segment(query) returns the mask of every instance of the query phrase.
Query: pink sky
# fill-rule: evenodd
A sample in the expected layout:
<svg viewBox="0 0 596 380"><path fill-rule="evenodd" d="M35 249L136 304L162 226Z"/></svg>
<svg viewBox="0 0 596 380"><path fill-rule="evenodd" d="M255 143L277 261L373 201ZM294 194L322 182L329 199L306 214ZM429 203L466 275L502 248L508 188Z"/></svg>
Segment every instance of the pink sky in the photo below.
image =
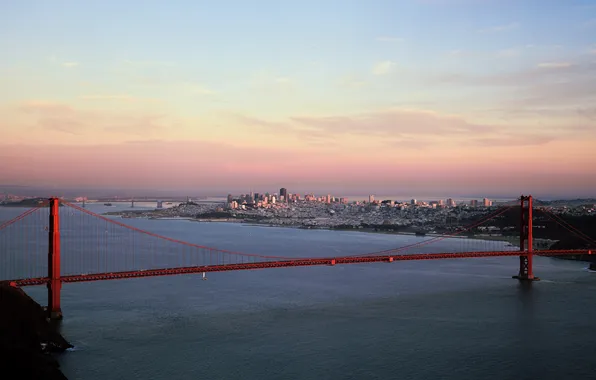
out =
<svg viewBox="0 0 596 380"><path fill-rule="evenodd" d="M27 185L123 189L172 190L195 194L255 191L272 193L284 185L292 192L336 193L417 194L517 196L522 193L568 196L596 196L596 50L592 9L580 10L565 2L536 14L534 5L505 0L488 4L447 0L439 2L361 3L339 8L326 4L294 3L283 11L298 24L269 17L269 9L239 4L231 10L216 3L203 6L190 2L183 7L189 12L163 12L170 5L149 3L137 17L135 5L117 4L126 11L115 17L109 2L70 4L67 12L59 12L41 0L27 6L6 6L0 16L6 31L5 50L13 52L0 63L0 185ZM222 28L231 18L244 28ZM314 14L318 16L305 27L302 18ZM523 7L526 20L512 19ZM168 24L157 29L151 19ZM247 12L260 19L247 20Z"/></svg>
<svg viewBox="0 0 596 380"><path fill-rule="evenodd" d="M4 145L0 156L0 170L10 183L67 187L112 188L157 190L164 189L177 189L199 193L234 191L274 191L283 185L297 192L312 191L322 193L334 190L347 194L363 193L404 194L511 194L526 193L559 194L570 193L589 194L596 184L595 167L586 163L594 161L596 155L590 144L581 142L551 143L539 146L485 148L481 150L463 149L456 155L452 147L441 150L437 148L402 149L396 144L394 153L380 152L368 149L343 152L336 149L331 157L327 148L293 149L280 147L262 148L221 143L156 141L123 143L108 145Z"/></svg>

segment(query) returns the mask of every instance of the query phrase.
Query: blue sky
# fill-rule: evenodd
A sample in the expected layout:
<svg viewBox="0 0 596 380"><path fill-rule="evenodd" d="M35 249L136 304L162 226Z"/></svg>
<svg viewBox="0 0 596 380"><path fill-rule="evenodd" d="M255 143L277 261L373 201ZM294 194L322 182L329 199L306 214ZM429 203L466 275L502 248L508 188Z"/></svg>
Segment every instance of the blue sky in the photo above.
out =
<svg viewBox="0 0 596 380"><path fill-rule="evenodd" d="M166 146L182 141L218 145L236 161L259 151L263 168L283 150L291 157L313 156L312 166L305 165L303 183L312 171L330 175L327 184L315 179L310 185L324 188L345 180L334 165L369 165L377 161L398 162L417 160L426 148L439 161L419 163L419 173L459 166L461 172L470 172L483 163L506 174L518 160L529 160L534 166L552 159L550 175L573 172L578 167L596 167L592 153L577 157L565 150L586 152L583 144L596 141L596 94L596 1L555 0L269 1L22 1L4 3L0 18L0 48L5 54L0 63L0 108L6 119L0 126L5 144L82 145L134 143L140 156L139 144L160 141ZM573 174L572 188L583 191L586 185L582 172ZM262 184L275 182L273 170L262 174ZM231 187L235 173L231 173L220 184ZM319 161L332 162L322 169ZM16 154L33 148L20 147ZM63 180L75 184L76 177ZM180 186L192 186L181 180Z"/></svg>

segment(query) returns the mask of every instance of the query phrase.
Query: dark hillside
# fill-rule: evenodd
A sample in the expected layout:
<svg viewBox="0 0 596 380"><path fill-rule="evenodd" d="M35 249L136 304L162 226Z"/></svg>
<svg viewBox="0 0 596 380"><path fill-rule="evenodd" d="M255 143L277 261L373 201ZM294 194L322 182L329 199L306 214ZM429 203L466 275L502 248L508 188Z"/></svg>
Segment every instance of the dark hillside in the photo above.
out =
<svg viewBox="0 0 596 380"><path fill-rule="evenodd" d="M58 363L49 353L54 352L61 352L72 347L61 335L54 330L46 319L44 309L32 299L23 290L10 286L5 283L0 283L0 379L27 379L62 380L67 378L60 371Z"/></svg>

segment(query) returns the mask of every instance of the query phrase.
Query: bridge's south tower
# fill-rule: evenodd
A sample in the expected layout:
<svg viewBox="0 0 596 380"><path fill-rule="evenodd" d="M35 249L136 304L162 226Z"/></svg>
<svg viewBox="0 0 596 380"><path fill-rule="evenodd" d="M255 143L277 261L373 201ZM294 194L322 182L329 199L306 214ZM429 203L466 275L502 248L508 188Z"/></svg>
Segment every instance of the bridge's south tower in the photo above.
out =
<svg viewBox="0 0 596 380"><path fill-rule="evenodd" d="M57 198L50 198L49 237L48 268L48 281L47 285L48 291L48 304L47 311L50 319L62 319L62 313L60 303L61 282L60 265L60 221L59 214L60 200Z"/></svg>
<svg viewBox="0 0 596 380"><path fill-rule="evenodd" d="M533 276L533 232L532 215L533 201L532 196L524 196L522 195L520 199L520 266L518 275L513 277L523 281L535 281L540 279Z"/></svg>

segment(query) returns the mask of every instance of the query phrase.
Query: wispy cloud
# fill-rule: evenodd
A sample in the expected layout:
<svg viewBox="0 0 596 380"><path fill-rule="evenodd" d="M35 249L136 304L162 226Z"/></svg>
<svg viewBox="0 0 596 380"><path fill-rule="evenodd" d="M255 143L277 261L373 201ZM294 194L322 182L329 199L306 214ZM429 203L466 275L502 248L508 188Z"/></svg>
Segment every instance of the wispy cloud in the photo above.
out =
<svg viewBox="0 0 596 380"><path fill-rule="evenodd" d="M466 53L463 50L459 49L454 49L447 52L448 55L454 57L459 57L464 55Z"/></svg>
<svg viewBox="0 0 596 380"><path fill-rule="evenodd" d="M573 64L569 62L543 62L545 63L540 63L536 66L539 68L548 69L557 69L568 68L572 66L573 66Z"/></svg>
<svg viewBox="0 0 596 380"><path fill-rule="evenodd" d="M340 78L338 84L341 86L355 88L359 88L367 86L368 84L367 82L361 79L359 79L353 76L347 76Z"/></svg>
<svg viewBox="0 0 596 380"><path fill-rule="evenodd" d="M76 67L80 65L80 63L76 61L72 61L68 60L68 61L58 58L56 55L52 55L47 58L50 63L54 65L58 65L67 68L72 68Z"/></svg>
<svg viewBox="0 0 596 380"><path fill-rule="evenodd" d="M578 109L578 114L584 117L592 120L596 120L596 107L593 107L589 108L582 108Z"/></svg>
<svg viewBox="0 0 596 380"><path fill-rule="evenodd" d="M585 117L577 112L577 108L586 108L590 105L596 103L596 63L576 63L572 65L553 62L547 65L537 66L524 70L505 72L491 75L477 76L469 74L454 74L432 78L428 81L428 85L453 85L459 88L464 86L485 87L490 88L500 95L491 104L499 109L492 116L513 123L523 120L529 121L546 120L550 123L559 123L567 128L576 129L578 120ZM589 123L593 134L596 133L596 125L590 120L585 123ZM590 132L585 128L580 128L581 132Z"/></svg>
<svg viewBox="0 0 596 380"><path fill-rule="evenodd" d="M284 84L291 83L292 81L290 78L286 77L277 77L276 79L275 77L275 82L282 84Z"/></svg>
<svg viewBox="0 0 596 380"><path fill-rule="evenodd" d="M588 131L573 124L564 124L542 128L539 132L523 124L513 125L494 124L474 121L462 116L445 114L421 109L393 108L374 112L332 116L295 116L283 121L269 121L253 117L237 116L241 124L260 127L267 131L274 131L279 134L288 134L311 145L330 143L340 147L346 141L357 137L363 147L367 144L403 144L402 149L416 149L439 145L443 147L447 145L486 146L496 147L535 146L547 144L561 138L577 137L577 132ZM586 113L591 114L592 110L586 110Z"/></svg>
<svg viewBox="0 0 596 380"><path fill-rule="evenodd" d="M588 20L581 24L582 27L587 28L596 28L596 18L594 18L589 20Z"/></svg>
<svg viewBox="0 0 596 380"><path fill-rule="evenodd" d="M360 88L364 87L368 85L368 83L364 81L350 80L343 80L339 83L344 86L354 88Z"/></svg>
<svg viewBox="0 0 596 380"><path fill-rule="evenodd" d="M285 92L285 93L295 91L298 87L298 83L291 76L285 75L281 75L277 73L266 70L260 70L252 75L249 82L253 90L263 92L272 92L276 93Z"/></svg>
<svg viewBox="0 0 596 380"><path fill-rule="evenodd" d="M540 134L522 134L524 133L515 135L513 134L502 136L485 138L473 139L468 142L468 145L477 146L486 146L490 147L505 146L513 147L520 146L526 146L545 145L556 140L556 136L551 136Z"/></svg>
<svg viewBox="0 0 596 380"><path fill-rule="evenodd" d="M81 121L76 120L61 118L41 118L38 122L39 126L46 130L51 130L77 136L81 135L83 130L85 126Z"/></svg>
<svg viewBox="0 0 596 380"><path fill-rule="evenodd" d="M200 85L188 85L188 87L189 91L193 94L202 95L211 95L216 94L216 92L204 86Z"/></svg>
<svg viewBox="0 0 596 380"><path fill-rule="evenodd" d="M520 49L514 48L509 48L511 49L506 49L500 50L496 53L496 57L499 58L511 58L518 57L521 53Z"/></svg>
<svg viewBox="0 0 596 380"><path fill-rule="evenodd" d="M61 103L51 101L39 100L33 100L29 101L22 102L18 107L19 109L27 113L33 114L40 113L63 114L70 114L74 112L74 110L71 106Z"/></svg>
<svg viewBox="0 0 596 380"><path fill-rule="evenodd" d="M432 135L444 133L453 134L482 133L496 130L494 126L471 123L459 116L445 115L426 110L404 109L389 109L381 111L345 116L333 116L325 117L303 116L290 118L290 120L333 135L346 134L380 135L384 136L395 135Z"/></svg>
<svg viewBox="0 0 596 380"><path fill-rule="evenodd" d="M464 118L457 116L440 114L432 111L411 109L400 109L396 108L372 112L348 115L326 116L297 116L291 117L284 121L273 122L253 117L238 116L239 121L246 124L280 132L290 133L303 140L315 138L320 141L334 141L357 135L364 137L370 137L374 136L392 140L409 140L416 136L424 136L431 139L442 134L453 136L466 136L472 133L486 133L500 130L496 126L468 122Z"/></svg>
<svg viewBox="0 0 596 380"><path fill-rule="evenodd" d="M396 63L386 60L388 61L382 61L375 64L372 69L372 74L375 75L385 75L389 74L393 72L396 66Z"/></svg>
<svg viewBox="0 0 596 380"><path fill-rule="evenodd" d="M130 95L124 94L109 94L107 95L98 94L94 95L84 95L79 98L83 100L98 101L112 101L133 102L133 103L140 102L157 102L161 101L157 99L146 98L142 98Z"/></svg>
<svg viewBox="0 0 596 380"><path fill-rule="evenodd" d="M111 132L119 134L144 136L151 132L155 132L165 128L164 115L146 114L134 112L128 113L108 111L79 109L66 104L47 101L30 101L21 104L18 108L30 118L31 123L41 130L50 130L75 135L97 134L103 132Z"/></svg>
<svg viewBox="0 0 596 380"><path fill-rule="evenodd" d="M494 58L498 53L491 54L479 51L459 49L453 49L445 52L446 55L451 58L456 59L464 60L478 58L487 57Z"/></svg>
<svg viewBox="0 0 596 380"><path fill-rule="evenodd" d="M176 66L176 63L172 61L149 60L131 60L125 59L123 63L130 66L166 66L170 67L172 66Z"/></svg>
<svg viewBox="0 0 596 380"><path fill-rule="evenodd" d="M558 76L562 73L569 75L567 83L571 84L576 83L584 83L588 82L593 83L596 81L596 63L584 62L573 63L561 61L562 62L548 62L542 63L530 68L526 69L489 75L479 75L477 76L466 73L454 73L438 75L433 77L429 76L429 83L438 83L464 85L492 86L505 87L524 87L536 85L547 85L554 81L558 81Z"/></svg>
<svg viewBox="0 0 596 380"><path fill-rule="evenodd" d="M386 36L379 36L381 37L377 37L376 40L382 42L402 42L406 39L400 37Z"/></svg>
<svg viewBox="0 0 596 380"><path fill-rule="evenodd" d="M574 8L578 10L596 10L596 4L579 4L581 5L576 5Z"/></svg>
<svg viewBox="0 0 596 380"><path fill-rule="evenodd" d="M507 24L495 26L479 30L478 32L481 33L497 33L511 31L517 29L520 25L516 22L515 22Z"/></svg>

